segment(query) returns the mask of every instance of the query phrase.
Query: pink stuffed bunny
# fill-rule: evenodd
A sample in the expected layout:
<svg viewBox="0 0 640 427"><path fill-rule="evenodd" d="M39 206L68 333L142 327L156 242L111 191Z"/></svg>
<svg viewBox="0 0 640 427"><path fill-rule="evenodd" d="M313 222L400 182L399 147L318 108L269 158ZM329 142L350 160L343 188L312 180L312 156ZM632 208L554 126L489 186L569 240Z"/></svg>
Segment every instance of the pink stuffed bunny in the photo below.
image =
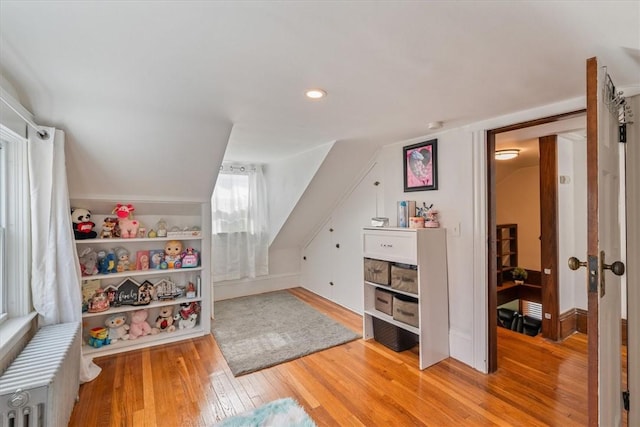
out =
<svg viewBox="0 0 640 427"><path fill-rule="evenodd" d="M155 331L151 328L149 324L146 320L148 316L147 310L141 309L142 310L137 310L131 313L131 319L129 333L129 340L136 339L139 337L144 336L151 334L157 333L157 330Z"/></svg>

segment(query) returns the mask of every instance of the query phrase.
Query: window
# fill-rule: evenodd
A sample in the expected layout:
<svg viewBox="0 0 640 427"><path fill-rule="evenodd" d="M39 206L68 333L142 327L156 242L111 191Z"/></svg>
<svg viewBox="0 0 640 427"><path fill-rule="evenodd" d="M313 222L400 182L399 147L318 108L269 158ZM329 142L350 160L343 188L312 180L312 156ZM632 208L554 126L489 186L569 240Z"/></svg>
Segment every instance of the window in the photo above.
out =
<svg viewBox="0 0 640 427"><path fill-rule="evenodd" d="M269 244L268 213L266 186L260 165L225 165L218 176L212 198L212 273L214 281L234 280L248 277L252 278L268 274L268 248Z"/></svg>
<svg viewBox="0 0 640 427"><path fill-rule="evenodd" d="M30 300L30 254L29 249L30 235L29 196L27 158L27 145L25 139L19 136L4 126L0 125L0 323L10 317L26 315L31 311Z"/></svg>

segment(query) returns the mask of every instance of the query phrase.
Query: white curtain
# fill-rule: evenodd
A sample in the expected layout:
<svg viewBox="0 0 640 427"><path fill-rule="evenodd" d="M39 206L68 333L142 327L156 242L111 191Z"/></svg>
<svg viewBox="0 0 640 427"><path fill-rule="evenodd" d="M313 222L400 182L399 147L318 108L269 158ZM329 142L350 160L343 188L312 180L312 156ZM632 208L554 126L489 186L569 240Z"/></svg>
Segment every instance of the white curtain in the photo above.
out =
<svg viewBox="0 0 640 427"><path fill-rule="evenodd" d="M71 322L81 322L81 275L78 264L70 214L70 207L66 173L64 142L64 132L51 128L46 128L49 135L46 139L41 139L35 131L30 133L28 144L31 220L32 277L31 283L33 306L40 316L40 324L44 325ZM100 368L87 359L83 359L80 376L82 382L91 380L99 374Z"/></svg>
<svg viewBox="0 0 640 427"><path fill-rule="evenodd" d="M267 189L262 170L261 165L225 165L219 173L212 199L212 269L213 281L235 280L248 277L253 278L268 274L268 251L269 239Z"/></svg>

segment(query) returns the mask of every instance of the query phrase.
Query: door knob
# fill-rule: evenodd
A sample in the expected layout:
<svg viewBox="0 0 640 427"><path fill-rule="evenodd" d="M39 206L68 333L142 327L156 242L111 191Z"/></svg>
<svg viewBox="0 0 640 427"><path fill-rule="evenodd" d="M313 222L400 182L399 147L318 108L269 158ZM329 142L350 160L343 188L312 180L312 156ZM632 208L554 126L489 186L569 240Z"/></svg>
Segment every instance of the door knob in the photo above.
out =
<svg viewBox="0 0 640 427"><path fill-rule="evenodd" d="M607 264L603 263L602 267L603 271L604 269L608 269L612 271L615 275L620 276L624 274L625 270L625 264L620 261L616 261L611 264Z"/></svg>
<svg viewBox="0 0 640 427"><path fill-rule="evenodd" d="M576 270L581 267L585 267L587 266L587 262L581 262L578 258L574 257L570 257L568 261L568 265L571 270Z"/></svg>

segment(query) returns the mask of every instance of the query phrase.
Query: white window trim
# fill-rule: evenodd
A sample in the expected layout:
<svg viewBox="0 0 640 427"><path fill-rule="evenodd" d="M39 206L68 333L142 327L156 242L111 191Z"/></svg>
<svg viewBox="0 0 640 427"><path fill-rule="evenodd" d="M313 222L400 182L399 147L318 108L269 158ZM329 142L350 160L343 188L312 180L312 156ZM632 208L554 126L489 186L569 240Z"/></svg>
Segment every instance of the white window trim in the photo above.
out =
<svg viewBox="0 0 640 427"><path fill-rule="evenodd" d="M30 271L31 267L30 250L30 221L29 186L27 164L27 145L26 140L0 124L0 137L8 142L16 144L7 153L7 166L6 175L13 177L19 177L23 179L12 179L7 190L16 195L15 202L6 207L7 224L11 224L15 233L8 233L5 237L5 246L12 249L7 252L7 263L14 267L7 272L7 283L19 283L23 286L8 289L7 296L7 311L9 318L27 316L32 312L30 285Z"/></svg>

